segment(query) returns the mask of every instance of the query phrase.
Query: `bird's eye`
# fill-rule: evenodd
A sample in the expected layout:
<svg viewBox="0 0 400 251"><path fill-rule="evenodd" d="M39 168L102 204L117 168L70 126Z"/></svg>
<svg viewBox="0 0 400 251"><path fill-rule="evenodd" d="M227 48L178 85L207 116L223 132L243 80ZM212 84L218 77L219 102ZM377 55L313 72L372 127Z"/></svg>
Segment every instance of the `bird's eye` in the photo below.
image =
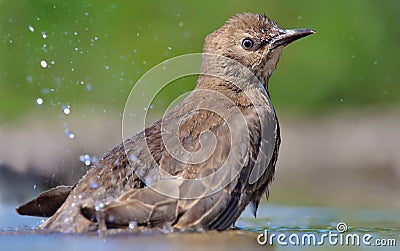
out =
<svg viewBox="0 0 400 251"><path fill-rule="evenodd" d="M242 46L245 50L249 50L253 48L254 47L254 43L253 40L249 39L251 38L247 38L242 41Z"/></svg>

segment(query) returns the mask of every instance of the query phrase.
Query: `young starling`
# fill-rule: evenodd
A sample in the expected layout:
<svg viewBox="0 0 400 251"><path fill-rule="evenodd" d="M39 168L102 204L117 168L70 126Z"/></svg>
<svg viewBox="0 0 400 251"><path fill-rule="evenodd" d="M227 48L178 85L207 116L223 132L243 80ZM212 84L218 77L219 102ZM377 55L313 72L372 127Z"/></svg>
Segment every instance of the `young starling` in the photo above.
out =
<svg viewBox="0 0 400 251"><path fill-rule="evenodd" d="M170 226L176 229L226 230L233 225L247 205L251 204L254 216L263 192L268 198L268 186L273 178L280 144L280 134L278 121L268 93L268 81L277 64L285 45L315 32L307 29L284 30L264 15L245 13L234 16L222 27L206 37L201 72L195 90L178 106L140 133L113 148L100 159L74 187L60 186L44 192L37 198L17 208L18 214L51 217L38 228L64 232L79 232L104 231L111 228L154 227Z"/></svg>

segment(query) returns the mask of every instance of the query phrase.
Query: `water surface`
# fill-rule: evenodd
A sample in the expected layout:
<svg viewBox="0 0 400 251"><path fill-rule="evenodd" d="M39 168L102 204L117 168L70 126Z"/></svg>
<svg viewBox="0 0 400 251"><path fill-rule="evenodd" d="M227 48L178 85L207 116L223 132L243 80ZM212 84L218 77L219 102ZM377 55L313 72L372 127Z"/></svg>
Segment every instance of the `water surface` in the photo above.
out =
<svg viewBox="0 0 400 251"><path fill-rule="evenodd" d="M398 250L400 243L400 213L392 211L383 211L359 209L349 209L306 207L298 207L266 204L261 204L258 213L258 217L254 218L248 209L246 210L236 224L239 230L221 232L195 233L175 233L163 234L159 232L128 233L111 236L50 234L34 234L27 232L44 221L40 218L19 216L15 214L13 205L1 205L0 210L0 241L2 250L56 250L60 251L67 250L103 250L112 248L116 250L250 250L258 249L263 250L278 250L291 248L327 250L341 248L348 250L377 250L376 245L367 246L362 243L355 245L351 242L347 246L344 239L342 246L339 242L334 245L326 238L323 245L318 245L322 235L330 232L334 234L340 234L337 230L337 223L345 223L348 230L342 233L345 239L347 234L359 235L361 239L366 233L371 235L370 243L378 239L395 241L396 246L382 248L386 250ZM277 238L273 239L273 247L268 244L261 245L257 242L257 238L260 234L265 233L267 229L269 236L283 234L288 238L292 235L298 236L299 240L306 234L313 234L317 239L317 245L291 244L286 238L287 245L278 242Z"/></svg>

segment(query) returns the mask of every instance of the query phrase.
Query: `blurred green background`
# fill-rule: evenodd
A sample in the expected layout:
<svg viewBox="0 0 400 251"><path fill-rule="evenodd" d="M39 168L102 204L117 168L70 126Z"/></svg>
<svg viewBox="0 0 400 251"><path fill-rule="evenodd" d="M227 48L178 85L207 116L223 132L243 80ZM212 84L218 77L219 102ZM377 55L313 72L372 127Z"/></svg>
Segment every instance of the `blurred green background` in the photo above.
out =
<svg viewBox="0 0 400 251"><path fill-rule="evenodd" d="M265 13L284 28L312 28L318 32L285 48L277 69L271 78L269 87L272 100L281 122L282 142L276 176L271 188L271 195L268 206L261 210L258 221L262 226L293 227L316 229L315 220L322 219L322 230L341 219L355 227L383 226L383 230L400 228L391 221L363 211L364 209L393 210L398 215L400 204L400 144L400 74L399 70L400 26L400 0L344 0L328 1L306 0L226 0L178 1L42 0L0 0L0 202L17 203L30 199L43 189L60 184L74 184L88 168L93 156L101 157L103 153L121 141L121 119L125 103L133 86L146 71L165 60L178 55L201 52L205 36L220 27L234 14L245 12ZM154 112L166 108L171 100L194 87L196 76L181 79L157 96ZM312 209L322 207L333 208L357 208L354 214L340 213L340 217L326 212ZM16 220L13 209L6 208L9 214L0 213L4 219ZM271 204L290 205L277 208L275 215L269 211ZM353 215L357 215L366 222L352 222ZM312 210L305 210L300 206L310 206ZM76 136L72 141L69 129Z"/></svg>
<svg viewBox="0 0 400 251"><path fill-rule="evenodd" d="M59 113L64 105L78 107L86 103L91 110L121 112L129 92L139 77L153 66L168 58L188 53L201 52L205 36L219 27L230 17L236 13L248 12L265 13L285 28L314 28L317 34L300 41L286 49L276 72L271 80L270 91L274 104L279 113L306 115L324 114L353 107L395 108L400 102L400 78L398 62L400 37L399 27L400 19L400 2L395 0L311 1L282 0L276 1L151 1L117 1L95 0L90 1L0 0L0 126L32 113ZM178 93L192 89L196 78L187 78L175 89L167 91L161 99L169 100ZM36 103L38 98L44 99L42 106ZM47 62L47 67L42 67L41 61Z"/></svg>

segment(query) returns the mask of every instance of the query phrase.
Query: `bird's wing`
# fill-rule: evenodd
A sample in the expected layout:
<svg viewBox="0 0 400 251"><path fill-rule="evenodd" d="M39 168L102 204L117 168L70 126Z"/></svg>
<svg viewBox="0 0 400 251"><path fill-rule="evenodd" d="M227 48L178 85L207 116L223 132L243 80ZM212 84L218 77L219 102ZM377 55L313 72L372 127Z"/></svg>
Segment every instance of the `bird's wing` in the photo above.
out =
<svg viewBox="0 0 400 251"><path fill-rule="evenodd" d="M200 156L188 155L184 156L186 163L176 158L182 157L180 150L173 152L164 151L160 160L160 168L174 177L161 180L150 186L125 192L117 199L108 202L102 210L97 211L92 207L83 207L81 211L86 218L95 221L99 221L99 215L106 222L107 226L126 226L134 220L138 225L155 226L161 226L167 222L178 228L197 227L222 230L231 226L240 214L244 207L241 196L245 181L249 175L249 170L244 170L245 174L242 178L242 167L247 168L251 161L249 157L249 132L242 117L236 117L233 112L231 120L228 124L215 114L205 111L193 114L187 121L197 122L189 125L181 125L181 138L183 146L187 149L201 150L201 146L209 147L214 146L211 156L199 163L194 163ZM211 131L212 135L201 137L199 133L206 130ZM198 128L207 124L210 128ZM203 123L205 119L210 123ZM179 149L173 147L169 150ZM236 135L231 135L233 130ZM196 136L192 132L197 132Z"/></svg>
<svg viewBox="0 0 400 251"><path fill-rule="evenodd" d="M135 221L137 225L145 225L150 227L155 226L161 226L166 222L172 222L176 217L177 200L168 196L162 194L157 191L163 184L161 182L153 187L147 187L140 189L135 189L125 193L119 198L110 202L101 211L97 212L94 208L88 207L82 207L81 212L87 219L94 221L104 220L108 227L115 227L126 226Z"/></svg>
<svg viewBox="0 0 400 251"><path fill-rule="evenodd" d="M70 193L74 186L58 186L51 189L43 192L39 194L39 196L32 200L16 208L17 213L21 215L37 216L42 217L49 217L53 215L64 202Z"/></svg>

